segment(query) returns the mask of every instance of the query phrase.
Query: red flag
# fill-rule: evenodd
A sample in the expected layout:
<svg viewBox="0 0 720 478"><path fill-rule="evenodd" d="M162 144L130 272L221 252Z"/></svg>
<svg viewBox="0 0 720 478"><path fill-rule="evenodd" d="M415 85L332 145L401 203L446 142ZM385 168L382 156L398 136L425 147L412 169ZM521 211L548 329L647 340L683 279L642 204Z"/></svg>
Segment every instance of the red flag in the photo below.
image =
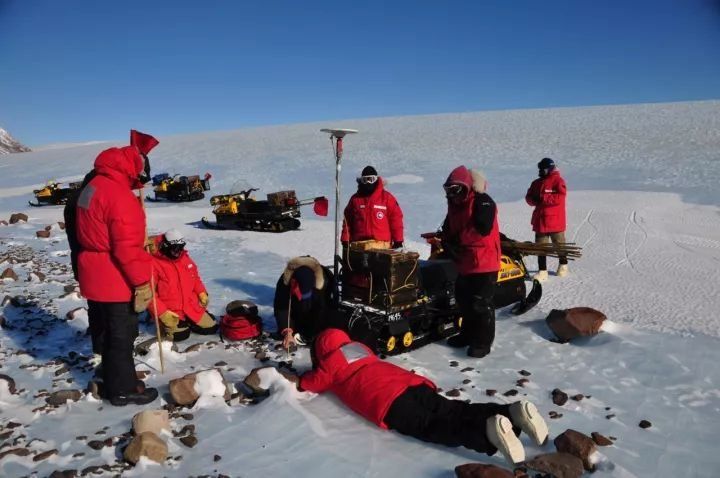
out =
<svg viewBox="0 0 720 478"><path fill-rule="evenodd" d="M317 197L314 201L313 209L316 215L321 216L328 216L329 204L327 197Z"/></svg>
<svg viewBox="0 0 720 478"><path fill-rule="evenodd" d="M156 146L159 144L159 141L151 135L143 133L133 129L130 132L130 144L137 147L141 154L146 155Z"/></svg>
<svg viewBox="0 0 720 478"><path fill-rule="evenodd" d="M298 301L302 300L302 293L300 289L298 281L294 279L290 279L290 291L291 295L295 297Z"/></svg>

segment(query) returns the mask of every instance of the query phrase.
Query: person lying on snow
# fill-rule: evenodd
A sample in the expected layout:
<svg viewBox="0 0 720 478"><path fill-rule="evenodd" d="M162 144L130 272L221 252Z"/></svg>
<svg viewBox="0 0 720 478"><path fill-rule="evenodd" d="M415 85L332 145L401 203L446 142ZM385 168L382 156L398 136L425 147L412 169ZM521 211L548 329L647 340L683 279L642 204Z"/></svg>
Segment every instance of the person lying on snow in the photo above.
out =
<svg viewBox="0 0 720 478"><path fill-rule="evenodd" d="M181 233L173 228L164 234L155 238L155 247L153 253L153 274L155 279L157 311L154 305L149 308L151 313L159 317L165 336L170 337L175 341L181 341L188 338L191 331L203 335L216 334L217 325L214 319L206 310L209 299L206 289L201 279L196 265L185 249L186 244Z"/></svg>
<svg viewBox="0 0 720 478"><path fill-rule="evenodd" d="M277 283L274 298L274 313L277 325L277 330L283 341L283 348L289 348L294 345L304 345L310 342L324 326L329 307L333 299L333 279L332 274L328 268L322 266L315 258L308 256L291 258Z"/></svg>
<svg viewBox="0 0 720 478"><path fill-rule="evenodd" d="M538 446L545 443L548 435L547 425L533 404L525 400L506 405L491 403L468 403L458 400L450 400L437 393L437 386L428 379L391 363L380 360L372 351L361 343L352 341L346 333L338 329L326 329L318 335L311 349L312 370L295 379L299 390L320 393L331 391L349 408L384 429L390 429L421 440L453 447L463 446L492 456L498 449L511 465L525 460L524 448L518 437L521 431L530 436Z"/></svg>

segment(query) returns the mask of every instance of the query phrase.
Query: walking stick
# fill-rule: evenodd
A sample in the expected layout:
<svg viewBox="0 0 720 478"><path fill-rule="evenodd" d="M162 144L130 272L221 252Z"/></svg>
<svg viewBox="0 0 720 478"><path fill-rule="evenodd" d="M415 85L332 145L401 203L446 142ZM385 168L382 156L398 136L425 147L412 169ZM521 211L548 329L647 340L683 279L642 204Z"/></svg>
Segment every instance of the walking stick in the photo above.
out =
<svg viewBox="0 0 720 478"><path fill-rule="evenodd" d="M156 289L155 290L154 271L151 263L151 275L150 282L152 297L152 302L156 332L156 339L158 344L161 374L164 374L164 359L162 342L159 319L157 312ZM145 212L144 191L144 185L140 189L140 201L143 212ZM146 251L149 247L148 242L147 225L146 223L145 234L145 245Z"/></svg>

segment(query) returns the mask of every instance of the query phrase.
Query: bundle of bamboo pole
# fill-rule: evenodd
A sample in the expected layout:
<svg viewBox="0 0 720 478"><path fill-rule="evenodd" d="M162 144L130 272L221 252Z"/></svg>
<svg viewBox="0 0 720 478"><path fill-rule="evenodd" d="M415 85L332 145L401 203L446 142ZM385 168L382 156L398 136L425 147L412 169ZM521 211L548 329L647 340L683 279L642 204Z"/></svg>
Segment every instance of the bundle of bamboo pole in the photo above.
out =
<svg viewBox="0 0 720 478"><path fill-rule="evenodd" d="M570 260L579 259L582 255L582 247L574 243L557 243L559 244L547 243L519 242L511 240L503 240L501 243L501 250L505 253L510 255L515 254L519 254L525 256L531 255L542 256L558 257L562 256L566 257Z"/></svg>

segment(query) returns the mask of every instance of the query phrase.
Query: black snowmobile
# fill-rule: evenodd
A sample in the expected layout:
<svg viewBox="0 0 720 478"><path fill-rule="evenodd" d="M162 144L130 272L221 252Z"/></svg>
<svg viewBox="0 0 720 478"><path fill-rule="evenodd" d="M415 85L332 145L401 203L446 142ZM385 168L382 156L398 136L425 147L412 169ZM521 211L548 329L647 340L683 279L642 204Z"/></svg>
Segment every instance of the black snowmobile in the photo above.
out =
<svg viewBox="0 0 720 478"><path fill-rule="evenodd" d="M208 228L224 230L228 229L261 231L266 232L284 232L298 229L300 225L301 206L313 204L317 215L327 215L327 200L324 196L303 200L298 200L295 191L291 190L268 193L266 200L256 200L252 194L257 188L249 188L238 193L213 196L210 200L210 204L214 206L213 213L216 217L216 222L212 223L206 217L201 218L203 225Z"/></svg>
<svg viewBox="0 0 720 478"><path fill-rule="evenodd" d="M199 175L187 176L176 175L171 177L168 173L164 173L153 176L152 180L153 190L155 197L146 196L146 199L150 201L191 202L205 198L204 191L210 190L210 181L211 175L207 172L202 179Z"/></svg>
<svg viewBox="0 0 720 478"><path fill-rule="evenodd" d="M30 206L38 207L52 205L62 205L66 204L71 194L82 186L82 182L74 182L68 183L68 186L63 188L59 185L63 184L53 181L49 181L43 189L34 190L33 193L37 201L35 204L31 201L28 202Z"/></svg>
<svg viewBox="0 0 720 478"><path fill-rule="evenodd" d="M414 349L457 333L462 322L462 317L455 299L455 282L457 278L457 270L453 261L445 257L436 234L422 235L432 246L430 260L420 260L418 253L389 250L350 250L343 259L343 264L338 311L345 316L349 333L352 338L368 345L378 353L395 354ZM530 279L521 254L503 250L494 301L495 309L513 305L509 312L514 315L524 314L538 303L542 295L542 286L538 281ZM532 287L528 295L525 281L532 281Z"/></svg>

